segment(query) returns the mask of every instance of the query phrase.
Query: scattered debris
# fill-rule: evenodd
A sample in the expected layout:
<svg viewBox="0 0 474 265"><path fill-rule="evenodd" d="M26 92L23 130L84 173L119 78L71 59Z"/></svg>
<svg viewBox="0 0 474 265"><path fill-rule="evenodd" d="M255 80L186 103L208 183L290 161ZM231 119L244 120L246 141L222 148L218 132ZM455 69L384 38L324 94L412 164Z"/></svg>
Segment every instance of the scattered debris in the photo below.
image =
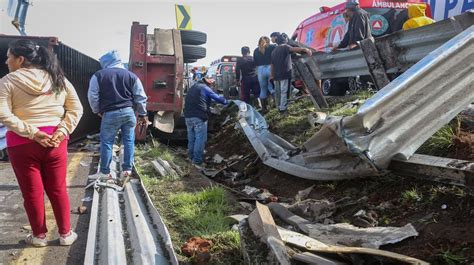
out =
<svg viewBox="0 0 474 265"><path fill-rule="evenodd" d="M255 208L255 206L249 203L245 202L239 202L239 203L242 207L250 212L254 210Z"/></svg>
<svg viewBox="0 0 474 265"><path fill-rule="evenodd" d="M167 175L175 178L178 177L178 174L173 168L167 160L164 160L160 158L157 158L157 160L167 172L169 174Z"/></svg>
<svg viewBox="0 0 474 265"><path fill-rule="evenodd" d="M211 257L210 252L209 254L210 249L212 246L212 241L204 239L200 237L192 237L186 242L185 242L181 248L182 253L188 257L193 257L193 262L196 264L206 264L210 261Z"/></svg>
<svg viewBox="0 0 474 265"><path fill-rule="evenodd" d="M381 227L359 228L347 223L341 223L332 225L315 224L311 225L309 232L309 236L317 239L329 244L350 246L357 247L378 248L382 245L397 243L409 237L418 236L418 233L412 225L408 224L402 227Z"/></svg>
<svg viewBox="0 0 474 265"><path fill-rule="evenodd" d="M441 204L441 209L444 210L445 210L449 207L445 204L443 204L442 206Z"/></svg>
<svg viewBox="0 0 474 265"><path fill-rule="evenodd" d="M88 167L92 164L90 162L82 161L81 160L80 165L84 167Z"/></svg>
<svg viewBox="0 0 474 265"><path fill-rule="evenodd" d="M307 200L296 202L287 209L298 215L308 218L313 221L318 222L322 221L327 218L332 216L335 210L335 204L330 202L326 200L321 200L307 199Z"/></svg>
<svg viewBox="0 0 474 265"><path fill-rule="evenodd" d="M298 191L297 196L296 194L295 199L298 203L299 202L306 199L312 191L314 189L315 185L313 185L308 188L303 190Z"/></svg>
<svg viewBox="0 0 474 265"><path fill-rule="evenodd" d="M278 198L272 194L266 189L259 189L251 186L247 186L247 184L243 190L244 193L250 196L254 197L258 200L268 202L274 202L278 201Z"/></svg>
<svg viewBox="0 0 474 265"><path fill-rule="evenodd" d="M257 202L256 205L256 209L249 216L249 223L250 227L256 236L263 242L267 244L272 252L275 256L279 263L284 265L291 264L289 258L286 248L281 238L272 216L270 211L268 207L264 205Z"/></svg>
<svg viewBox="0 0 474 265"><path fill-rule="evenodd" d="M212 160L213 162L213 163L217 164L221 164L224 160L224 158L218 154L215 154Z"/></svg>
<svg viewBox="0 0 474 265"><path fill-rule="evenodd" d="M32 229L30 225L23 225L21 228L24 230L28 231L32 231Z"/></svg>
<svg viewBox="0 0 474 265"><path fill-rule="evenodd" d="M373 211L370 211L366 212L365 210L361 210L354 214L354 218L355 217L352 221L353 224L359 227L363 227L365 228L370 227L374 227L378 225L378 220L377 222L378 217L377 213Z"/></svg>
<svg viewBox="0 0 474 265"><path fill-rule="evenodd" d="M82 198L81 201L84 202L88 202L92 201L92 197L88 196L89 197Z"/></svg>
<svg viewBox="0 0 474 265"><path fill-rule="evenodd" d="M165 177L167 174L166 170L159 162L155 160L156 161L151 161L151 163L153 167L161 177Z"/></svg>
<svg viewBox="0 0 474 265"><path fill-rule="evenodd" d="M290 256L295 260L309 264L313 264L318 265L318 264L333 265L340 265L349 264L347 263L346 263L334 260L324 257L308 252L303 252L301 253L295 253L294 255Z"/></svg>

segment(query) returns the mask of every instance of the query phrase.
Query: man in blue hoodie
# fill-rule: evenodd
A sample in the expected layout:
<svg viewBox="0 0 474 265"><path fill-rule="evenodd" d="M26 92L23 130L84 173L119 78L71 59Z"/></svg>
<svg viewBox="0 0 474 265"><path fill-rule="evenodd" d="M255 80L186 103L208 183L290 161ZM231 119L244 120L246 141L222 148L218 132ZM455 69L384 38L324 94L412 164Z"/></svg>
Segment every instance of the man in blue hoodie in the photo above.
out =
<svg viewBox="0 0 474 265"><path fill-rule="evenodd" d="M96 72L91 79L88 94L88 98L92 111L97 114L102 118L100 132L100 162L99 173L88 177L92 179L109 177L110 171L110 164L112 160L113 144L118 131L121 130L122 139L122 143L124 147L124 161L122 165L122 172L125 177L131 175L134 155L135 128L137 121L135 112L138 112L138 123L148 123L146 107L146 103L147 97L140 79L133 73L125 69L119 56L118 52L114 50L107 53L99 59L102 69Z"/></svg>
<svg viewBox="0 0 474 265"><path fill-rule="evenodd" d="M207 124L209 108L213 100L221 104L227 105L229 103L225 98L218 95L210 88L215 82L213 79L205 77L196 83L188 90L185 100L184 115L187 129L188 145L188 155L194 166L199 169L202 169L204 158L204 149L207 139Z"/></svg>

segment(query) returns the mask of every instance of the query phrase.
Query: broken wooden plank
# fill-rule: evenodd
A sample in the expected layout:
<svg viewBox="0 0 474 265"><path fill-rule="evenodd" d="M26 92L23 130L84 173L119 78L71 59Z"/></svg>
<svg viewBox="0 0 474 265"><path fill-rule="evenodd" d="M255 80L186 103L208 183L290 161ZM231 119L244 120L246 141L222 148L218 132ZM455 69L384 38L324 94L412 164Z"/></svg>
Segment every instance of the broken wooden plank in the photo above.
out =
<svg viewBox="0 0 474 265"><path fill-rule="evenodd" d="M474 162L470 161L424 155L418 154L414 154L411 158L407 160L396 158L392 160L388 169L395 173L403 176L420 177L428 180L457 185L460 185L468 187L474 187Z"/></svg>
<svg viewBox="0 0 474 265"><path fill-rule="evenodd" d="M171 166L168 161L158 158L157 159L158 163L160 163L162 167L166 170L168 174L166 175L173 177L177 177L178 175L178 174Z"/></svg>
<svg viewBox="0 0 474 265"><path fill-rule="evenodd" d="M156 161L151 161L151 163L153 167L161 177L163 177L167 176L167 172L163 166L157 161L155 160Z"/></svg>
<svg viewBox="0 0 474 265"><path fill-rule="evenodd" d="M249 216L249 224L251 228L255 235L268 245L271 250L276 257L280 264L291 264L287 253L286 248L281 238L277 228L270 211L268 207L260 203L256 202L256 209Z"/></svg>
<svg viewBox="0 0 474 265"><path fill-rule="evenodd" d="M424 265L428 265L429 263L418 259L403 255L387 251L376 249L365 248L355 247L331 246L322 248L313 246L309 243L307 246L307 250L323 253L346 254L360 254L377 256L386 258L394 260L408 264Z"/></svg>
<svg viewBox="0 0 474 265"><path fill-rule="evenodd" d="M328 258L322 257L312 253L308 252L304 252L300 253L297 253L293 255L292 256L293 259L302 262L309 264L316 265L344 265L349 263L347 263L342 262L333 260Z"/></svg>
<svg viewBox="0 0 474 265"><path fill-rule="evenodd" d="M168 161L170 164L181 177L182 175L183 177L184 173L180 166L177 165L177 164L172 161Z"/></svg>
<svg viewBox="0 0 474 265"><path fill-rule="evenodd" d="M316 61L314 57L311 57L306 59L306 64L309 70L313 77L317 80L322 80L322 73L319 67L316 62Z"/></svg>
<svg viewBox="0 0 474 265"><path fill-rule="evenodd" d="M389 79L385 69L384 64L377 49L375 42L373 38L369 38L358 42L363 52L370 73L373 79L378 90L382 89L385 86L390 83L390 79Z"/></svg>

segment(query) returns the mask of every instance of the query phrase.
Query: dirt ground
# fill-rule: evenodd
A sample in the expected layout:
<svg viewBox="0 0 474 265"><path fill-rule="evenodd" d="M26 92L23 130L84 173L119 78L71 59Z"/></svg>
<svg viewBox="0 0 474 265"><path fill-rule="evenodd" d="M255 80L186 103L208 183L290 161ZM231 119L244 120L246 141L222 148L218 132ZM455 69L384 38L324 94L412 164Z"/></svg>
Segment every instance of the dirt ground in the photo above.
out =
<svg viewBox="0 0 474 265"><path fill-rule="evenodd" d="M246 169L244 178L252 180L247 185L267 189L284 202L292 202L297 192L311 186L315 186L308 198L315 199L325 199L331 202L344 201L347 206L339 209L329 218L337 223L347 222L357 225L354 214L360 210L368 211L375 213L375 218L379 226L403 226L408 223L413 224L419 233L419 237L407 239L399 243L383 246L382 249L396 252L424 260L434 264L467 264L474 261L474 193L470 189L421 180L414 177L403 177L391 174L384 176L341 181L327 182L306 180L283 173L268 167L259 161L250 169ZM234 129L234 123L229 123L216 134L210 137L207 155L209 159L218 154L225 158L235 155L244 156L255 153L244 134ZM454 138L449 150L449 157L470 160L474 160L474 135L469 128L464 127ZM283 137L296 139L299 134L305 133L309 126L302 124L306 119L299 119L300 112L294 114L293 118L298 121L285 127ZM279 128L282 121L271 117L270 128ZM233 187L242 190L244 185Z"/></svg>

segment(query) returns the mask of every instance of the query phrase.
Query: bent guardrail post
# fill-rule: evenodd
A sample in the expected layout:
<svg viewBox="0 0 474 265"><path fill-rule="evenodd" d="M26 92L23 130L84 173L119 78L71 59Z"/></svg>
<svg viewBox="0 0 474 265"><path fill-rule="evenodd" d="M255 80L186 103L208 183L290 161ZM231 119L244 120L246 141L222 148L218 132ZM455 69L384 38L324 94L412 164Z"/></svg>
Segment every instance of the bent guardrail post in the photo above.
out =
<svg viewBox="0 0 474 265"><path fill-rule="evenodd" d="M359 45L363 52L367 65L368 69L378 91L390 83L390 79L388 77L382 60L377 48L375 44L375 40L373 38L369 38L359 42Z"/></svg>

